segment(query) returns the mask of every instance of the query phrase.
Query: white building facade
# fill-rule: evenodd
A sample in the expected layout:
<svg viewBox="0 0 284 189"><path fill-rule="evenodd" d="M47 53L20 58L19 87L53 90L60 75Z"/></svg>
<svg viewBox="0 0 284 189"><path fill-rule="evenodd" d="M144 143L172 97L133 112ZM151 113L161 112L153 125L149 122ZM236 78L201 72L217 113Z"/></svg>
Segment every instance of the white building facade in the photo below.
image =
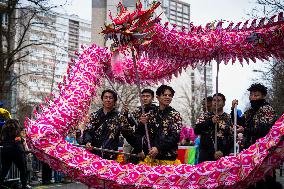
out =
<svg viewBox="0 0 284 189"><path fill-rule="evenodd" d="M25 101L32 104L43 102L43 99L52 92L58 94L59 91L57 86L62 81L67 69L70 58L74 57L74 51L80 49L80 45L90 46L91 42L91 21L81 19L75 15L67 15L56 13L51 13L49 14L43 14L36 18L30 29L26 39L28 43L41 43L41 45L35 46L31 46L29 49L29 55L21 63L14 65L14 73L21 76L19 81L17 81L17 87L16 96L17 100ZM38 24L39 20L43 20L48 21L48 25Z"/></svg>

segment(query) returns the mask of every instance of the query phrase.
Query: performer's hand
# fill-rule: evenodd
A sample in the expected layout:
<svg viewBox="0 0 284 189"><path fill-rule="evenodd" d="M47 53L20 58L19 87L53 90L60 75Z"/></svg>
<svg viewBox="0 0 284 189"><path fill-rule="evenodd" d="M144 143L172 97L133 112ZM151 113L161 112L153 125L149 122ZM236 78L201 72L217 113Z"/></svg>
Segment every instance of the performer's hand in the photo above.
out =
<svg viewBox="0 0 284 189"><path fill-rule="evenodd" d="M244 132L244 128L241 126L237 125L237 132L239 133L243 133Z"/></svg>
<svg viewBox="0 0 284 189"><path fill-rule="evenodd" d="M212 122L215 123L213 124L218 123L219 119L219 117L220 116L216 115L212 117Z"/></svg>
<svg viewBox="0 0 284 189"><path fill-rule="evenodd" d="M146 115L142 115L140 118L140 122L145 125L147 122L148 121L148 117Z"/></svg>
<svg viewBox="0 0 284 189"><path fill-rule="evenodd" d="M158 147L152 147L150 151L149 152L150 157L154 159L157 155L159 152L157 148Z"/></svg>
<svg viewBox="0 0 284 189"><path fill-rule="evenodd" d="M123 105L121 112L124 113L128 113L129 111L129 109L127 105Z"/></svg>
<svg viewBox="0 0 284 189"><path fill-rule="evenodd" d="M223 158L223 153L220 151L216 151L214 155L214 158L217 160L221 158L222 156Z"/></svg>
<svg viewBox="0 0 284 189"><path fill-rule="evenodd" d="M182 138L181 145L185 145L186 141L187 140L183 139Z"/></svg>
<svg viewBox="0 0 284 189"><path fill-rule="evenodd" d="M138 152L137 156L142 159L146 158L145 157L145 155L143 151L139 153Z"/></svg>
<svg viewBox="0 0 284 189"><path fill-rule="evenodd" d="M92 147L90 142L86 143L86 145L87 149L91 149Z"/></svg>
<svg viewBox="0 0 284 189"><path fill-rule="evenodd" d="M232 101L232 109L235 108L236 105L238 105L238 101L239 100L235 99Z"/></svg>

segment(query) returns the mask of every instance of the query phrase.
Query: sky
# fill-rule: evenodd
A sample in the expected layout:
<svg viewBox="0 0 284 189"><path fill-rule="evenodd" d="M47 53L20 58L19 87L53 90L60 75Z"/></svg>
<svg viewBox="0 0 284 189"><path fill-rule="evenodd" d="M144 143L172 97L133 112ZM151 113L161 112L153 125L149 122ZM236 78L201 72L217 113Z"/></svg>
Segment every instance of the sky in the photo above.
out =
<svg viewBox="0 0 284 189"><path fill-rule="evenodd" d="M247 16L256 5L252 1L248 0L182 0L185 2L190 3L191 8L191 21L196 25L204 25L209 22L216 20L221 20L232 21L236 23L241 21L243 22L251 17ZM220 64L219 78L218 91L224 94L227 98L225 109L227 112L230 111L231 103L232 99L239 99L239 107L242 111L249 104L247 88L253 83L259 74L252 71L259 68L265 63L259 61L256 63L250 62L249 66L245 63L242 67L238 61L233 66L231 63L228 65ZM214 90L215 92L216 80L216 62L212 62L213 66L213 82Z"/></svg>
<svg viewBox="0 0 284 189"><path fill-rule="evenodd" d="M252 0L182 0L185 2L190 3L191 15L191 21L196 25L202 25L204 26L207 22L211 22L215 20L223 20L237 22L241 21L243 22L249 18L248 14L255 6ZM249 103L247 89L255 80L254 80L259 74L252 71L258 69L265 63L259 61L256 63L251 62L250 65L245 64L242 66L237 62L233 65L224 65L222 62L220 66L219 77L219 91L225 95L227 99L225 108L226 112L230 110L231 102L234 99L239 99L239 108L244 110L245 106ZM70 14L76 14L82 18L89 20L91 20L91 0L69 0L67 5L63 7L63 13L66 12ZM213 66L213 83L215 86L216 70L216 62L212 62Z"/></svg>

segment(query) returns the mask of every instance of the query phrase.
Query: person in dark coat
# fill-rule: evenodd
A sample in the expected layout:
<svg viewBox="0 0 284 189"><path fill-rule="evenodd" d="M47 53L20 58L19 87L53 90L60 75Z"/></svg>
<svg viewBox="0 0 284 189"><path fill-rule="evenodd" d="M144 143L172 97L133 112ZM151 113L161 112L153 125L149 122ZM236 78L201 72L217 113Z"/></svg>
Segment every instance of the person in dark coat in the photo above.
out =
<svg viewBox="0 0 284 189"><path fill-rule="evenodd" d="M257 139L258 139L267 135L271 128L274 124L277 119L276 113L273 108L265 99L267 93L267 89L264 85L257 83L252 84L248 90L250 94L249 98L251 106L243 115L237 118L238 132L243 132L246 146L244 147L246 148L255 143ZM232 101L232 110L231 115L233 121L234 118L233 109L238 102L236 99Z"/></svg>
<svg viewBox="0 0 284 189"><path fill-rule="evenodd" d="M139 152L144 153L146 157L141 163L147 164L152 166L155 165L180 164L180 162L177 158L177 154L178 144L180 136L180 132L182 125L182 119L179 112L170 106L173 97L175 92L170 86L162 85L157 89L156 94L157 100L159 101L159 105L154 113L142 115L139 119L139 124L135 132L135 136L138 138L144 137L145 139L143 141L139 140L141 142L134 141L134 148ZM148 148L148 143L145 136L145 124L147 124L149 135L151 149ZM130 139L129 142L132 145L133 142Z"/></svg>
<svg viewBox="0 0 284 189"><path fill-rule="evenodd" d="M254 83L247 89L250 93L249 97L250 103L250 107L242 116L237 118L237 122L238 126L237 132L243 133L244 139L244 145L243 149L246 149L253 144L259 139L267 135L277 119L276 113L273 108L265 99L267 92L267 88L263 85L259 83ZM270 188L274 188L277 183L276 180L275 171L273 171L273 175L267 175L264 180L257 182L255 186L251 186L248 188L257 188L261 189ZM231 117L234 121L234 116L233 109L238 102L236 99L232 101L232 108Z"/></svg>
<svg viewBox="0 0 284 189"><path fill-rule="evenodd" d="M121 131L121 127L118 110L116 112L115 106L117 99L117 95L114 91L107 89L102 92L101 99L103 103L103 107L95 112L91 113L89 122L84 133L83 138L84 142L89 149L91 153L95 154L105 159L116 160L117 154L100 151L93 149L92 151L92 147L96 147L105 149L114 150L118 150L119 138Z"/></svg>
<svg viewBox="0 0 284 189"><path fill-rule="evenodd" d="M144 154L139 154L141 149L140 148L136 149L132 147L138 145L136 144L141 144L143 140L146 140L145 136L136 135L134 134L138 127L139 120L142 115L142 107L140 106L135 109L131 114L131 117L129 113L128 107L125 106L122 111L123 113L124 119L122 119L122 123L124 126L122 130L122 133L126 140L124 144L124 149L128 149L124 151L134 154L138 154L138 157L127 157L126 160L131 163L137 164L142 159L140 158L144 156ZM153 115L153 113L157 111L157 107L154 103L153 105L154 95L154 91L150 89L145 89L141 91L142 97L142 102L144 106L144 110L145 114L152 115Z"/></svg>
<svg viewBox="0 0 284 189"><path fill-rule="evenodd" d="M21 130L23 129L20 125L18 121L14 119L10 119L5 122L5 123L2 129L1 134L1 144L3 147L1 151L1 155L2 171L0 181L1 186L3 186L4 182L5 179L8 173L8 172L12 165L13 162L19 170L20 172L20 177L22 188L22 189L26 189L27 187L27 175L26 160L26 156L23 141L21 137Z"/></svg>
<svg viewBox="0 0 284 189"><path fill-rule="evenodd" d="M222 92L217 94L213 95L213 104L211 112L206 112L202 113L200 117L197 119L194 131L196 135L200 135L200 143L199 158L198 163L201 163L205 161L212 161L217 160L222 157L230 154L232 150L233 146L233 128L231 120L230 115L224 112L224 108L226 99ZM215 149L215 127L217 127L217 149Z"/></svg>

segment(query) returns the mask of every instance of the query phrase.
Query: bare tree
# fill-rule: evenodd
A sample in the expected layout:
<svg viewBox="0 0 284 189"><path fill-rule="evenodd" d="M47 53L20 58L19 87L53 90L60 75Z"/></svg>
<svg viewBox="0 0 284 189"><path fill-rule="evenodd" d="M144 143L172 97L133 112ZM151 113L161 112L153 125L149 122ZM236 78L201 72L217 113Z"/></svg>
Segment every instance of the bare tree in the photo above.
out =
<svg viewBox="0 0 284 189"><path fill-rule="evenodd" d="M272 68L271 67L272 77L271 93L270 97L271 103L275 110L278 114L279 115L283 114L284 110L284 97L283 99L284 93L284 62L282 61L280 62L275 62Z"/></svg>
<svg viewBox="0 0 284 189"><path fill-rule="evenodd" d="M267 64L266 68L261 70L255 70L262 73L259 79L261 82L266 84L270 90L269 96L269 100L272 105L276 111L278 115L279 115L283 114L284 110L284 97L283 99L284 93L284 61L277 60L273 60ZM258 6L253 11L253 13L259 17L276 14L284 11L284 1L274 0L257 0L255 1Z"/></svg>
<svg viewBox="0 0 284 189"><path fill-rule="evenodd" d="M198 116L200 115L202 106L201 105L201 101L204 97L205 90L204 81L200 79L201 75L204 71L202 66L198 66L195 70L188 69L178 78L174 81L176 86L175 88L176 92L174 101L173 106L181 113L184 122L192 126L194 125Z"/></svg>
<svg viewBox="0 0 284 189"><path fill-rule="evenodd" d="M31 118L32 117L32 113L35 105L34 104L30 104L28 101L18 100L18 104L17 109L18 116L17 117L20 123L23 124L26 118L27 117Z"/></svg>
<svg viewBox="0 0 284 189"><path fill-rule="evenodd" d="M32 52L32 47L44 45L55 45L55 41L51 41L43 40L46 34L42 33L39 35L43 37L41 38L33 40L29 38L31 26L38 25L42 25L48 28L52 28L52 20L44 18L42 15L50 13L52 9L59 6L51 4L49 0L9 0L5 1L1 1L0 8L0 77L0 100L5 100L8 102L10 102L11 89L17 79L17 82L21 82L20 78L23 74L17 75L13 72L16 65L25 64L25 58ZM31 74L33 73L26 73L23 75Z"/></svg>
<svg viewBox="0 0 284 189"><path fill-rule="evenodd" d="M92 103L90 108L90 112L97 110L102 107L101 96L102 91L106 89L107 89L115 90L121 98L123 102L120 101L120 99L118 99L117 106L118 109L121 109L124 103L125 104L129 106L130 111L135 109L137 106L139 102L137 87L129 84L125 84L113 83L112 84L114 87L114 89L111 86L108 82L108 81L105 80L103 84L101 86L97 91L97 96L93 98L93 103Z"/></svg>
<svg viewBox="0 0 284 189"><path fill-rule="evenodd" d="M178 99L178 102L180 106L179 108L182 116L185 121L190 123L192 127L196 122L196 120L200 114L201 110L202 110L201 101L201 97L204 91L204 86L202 85L195 85L193 86L182 86L181 89L181 94ZM191 88L193 87L194 89Z"/></svg>
<svg viewBox="0 0 284 189"><path fill-rule="evenodd" d="M255 16L263 16L276 14L284 10L284 2L280 0L255 0L256 5L257 3L257 7L256 7L252 10L252 14Z"/></svg>
<svg viewBox="0 0 284 189"><path fill-rule="evenodd" d="M269 89L268 99L271 104L274 108L277 114L279 115L283 114L284 110L284 97L283 99L284 93L284 62L282 61L273 61L268 64L264 70L254 70L255 72L259 72L260 74L259 78L256 79L257 81L265 84Z"/></svg>

